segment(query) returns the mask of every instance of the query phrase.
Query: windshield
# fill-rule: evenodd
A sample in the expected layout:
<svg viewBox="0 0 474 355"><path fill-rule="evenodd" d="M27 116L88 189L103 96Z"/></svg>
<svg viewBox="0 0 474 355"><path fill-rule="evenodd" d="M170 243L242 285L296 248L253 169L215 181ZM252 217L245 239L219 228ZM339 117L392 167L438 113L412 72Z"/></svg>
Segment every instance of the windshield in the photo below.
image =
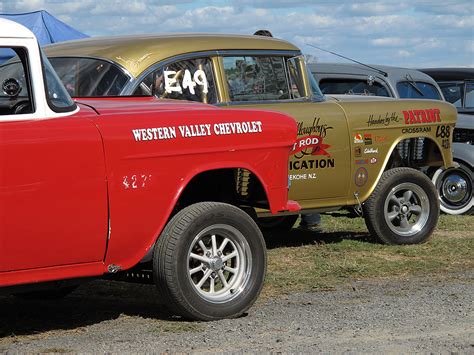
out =
<svg viewBox="0 0 474 355"><path fill-rule="evenodd" d="M74 110L76 106L74 102L69 95L56 73L47 58L44 54L42 50L40 50L42 59L43 68L45 79L45 85L46 93L48 104L53 111L60 112L65 112Z"/></svg>
<svg viewBox="0 0 474 355"><path fill-rule="evenodd" d="M441 96L439 92L436 87L428 83L423 82L419 81L403 81L397 83L397 90L399 94L400 98L409 98L426 99L430 99L441 100Z"/></svg>
<svg viewBox="0 0 474 355"><path fill-rule="evenodd" d="M112 96L118 96L130 79L118 65L103 60L91 58L63 57L58 57L54 58L48 58L70 95L74 97L89 97Z"/></svg>

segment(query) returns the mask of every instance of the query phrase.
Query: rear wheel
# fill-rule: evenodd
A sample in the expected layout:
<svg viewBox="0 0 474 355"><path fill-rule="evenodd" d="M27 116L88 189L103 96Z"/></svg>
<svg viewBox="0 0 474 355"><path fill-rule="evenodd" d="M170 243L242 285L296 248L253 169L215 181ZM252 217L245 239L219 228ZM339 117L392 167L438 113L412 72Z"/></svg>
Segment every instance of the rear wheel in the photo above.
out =
<svg viewBox="0 0 474 355"><path fill-rule="evenodd" d="M155 281L160 294L173 312L186 318L198 320L213 320L236 317L244 313L256 300L262 288L266 270L266 250L262 235L256 224L248 214L233 206L221 203L204 202L192 205L182 210L172 218L159 238L155 247L153 265Z"/></svg>
<svg viewBox="0 0 474 355"><path fill-rule="evenodd" d="M432 180L439 195L440 201L440 208L442 212L453 215L468 214L472 214L474 210L473 181L473 171L463 164L461 162L459 168L445 169L438 169L434 174Z"/></svg>
<svg viewBox="0 0 474 355"><path fill-rule="evenodd" d="M371 234L387 244L415 244L425 242L431 236L439 217L439 203L436 191L430 180L422 173L410 168L394 168L383 173L373 193L363 205L365 221Z"/></svg>

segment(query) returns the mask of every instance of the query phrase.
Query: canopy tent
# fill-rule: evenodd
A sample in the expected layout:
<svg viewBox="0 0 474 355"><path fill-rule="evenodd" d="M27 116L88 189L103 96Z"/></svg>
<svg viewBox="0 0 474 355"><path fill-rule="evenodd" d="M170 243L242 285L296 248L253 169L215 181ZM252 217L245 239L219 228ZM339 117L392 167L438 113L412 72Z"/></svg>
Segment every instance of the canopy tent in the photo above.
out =
<svg viewBox="0 0 474 355"><path fill-rule="evenodd" d="M64 41L89 37L89 36L78 31L53 16L44 10L18 14L0 14L0 17L8 19L19 23L30 29L36 36L41 46L42 45ZM11 57L14 53L10 51L0 49L0 63Z"/></svg>

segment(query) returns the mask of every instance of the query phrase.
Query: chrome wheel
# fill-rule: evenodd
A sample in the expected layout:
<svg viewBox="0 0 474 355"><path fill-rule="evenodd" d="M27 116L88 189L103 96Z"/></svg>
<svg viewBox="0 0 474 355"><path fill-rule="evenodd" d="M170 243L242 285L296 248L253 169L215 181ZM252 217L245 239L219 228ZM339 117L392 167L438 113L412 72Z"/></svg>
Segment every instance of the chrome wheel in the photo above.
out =
<svg viewBox="0 0 474 355"><path fill-rule="evenodd" d="M427 223L430 212L430 206L428 197L425 191L417 185L412 183L402 183L392 188L386 198L384 206L384 214L386 223L391 230L401 236L407 237L414 235L422 230Z"/></svg>
<svg viewBox="0 0 474 355"><path fill-rule="evenodd" d="M243 290L249 279L252 266L251 250L245 238L241 232L232 226L224 224L216 224L208 227L201 231L193 240L189 249L187 261L189 278L194 288L200 296L208 302L217 303L227 302L238 296Z"/></svg>
<svg viewBox="0 0 474 355"><path fill-rule="evenodd" d="M473 185L472 174L469 170L461 165L459 168L449 169L445 170L440 168L433 176L433 182L438 192L442 211L449 214L462 214L468 212L474 205L474 199L472 189Z"/></svg>

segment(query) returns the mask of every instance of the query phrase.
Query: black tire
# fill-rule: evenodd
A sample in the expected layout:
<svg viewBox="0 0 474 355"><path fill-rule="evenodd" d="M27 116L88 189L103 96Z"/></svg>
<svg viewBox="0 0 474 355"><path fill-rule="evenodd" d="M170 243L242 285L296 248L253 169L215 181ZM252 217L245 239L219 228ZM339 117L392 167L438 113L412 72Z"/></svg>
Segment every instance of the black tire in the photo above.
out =
<svg viewBox="0 0 474 355"><path fill-rule="evenodd" d="M371 195L363 205L365 222L370 233L384 243L389 244L416 244L425 242L430 238L437 224L439 216L439 199L433 184L427 176L416 170L404 167L391 169L383 173L376 187Z"/></svg>
<svg viewBox="0 0 474 355"><path fill-rule="evenodd" d="M440 201L440 208L442 212L452 215L459 215L464 214L468 215L473 214L474 210L473 181L474 173L469 167L459 162L459 168L443 169L438 169L433 175L432 180L439 195Z"/></svg>
<svg viewBox="0 0 474 355"><path fill-rule="evenodd" d="M291 230L296 222L299 216L297 215L289 215L287 216L263 217L257 218L257 223L260 228L263 232L286 232Z"/></svg>
<svg viewBox="0 0 474 355"><path fill-rule="evenodd" d="M188 319L206 321L238 317L251 307L257 298L263 286L266 270L266 248L262 234L257 225L249 215L240 209L228 204L211 202L202 202L184 208L171 219L160 236L155 246L153 258L153 269L154 279L160 295L173 313Z"/></svg>
<svg viewBox="0 0 474 355"><path fill-rule="evenodd" d="M67 286L58 287L47 289L17 293L13 294L15 297L26 300L52 300L61 299L67 296L71 293L78 288L78 285L73 285Z"/></svg>

